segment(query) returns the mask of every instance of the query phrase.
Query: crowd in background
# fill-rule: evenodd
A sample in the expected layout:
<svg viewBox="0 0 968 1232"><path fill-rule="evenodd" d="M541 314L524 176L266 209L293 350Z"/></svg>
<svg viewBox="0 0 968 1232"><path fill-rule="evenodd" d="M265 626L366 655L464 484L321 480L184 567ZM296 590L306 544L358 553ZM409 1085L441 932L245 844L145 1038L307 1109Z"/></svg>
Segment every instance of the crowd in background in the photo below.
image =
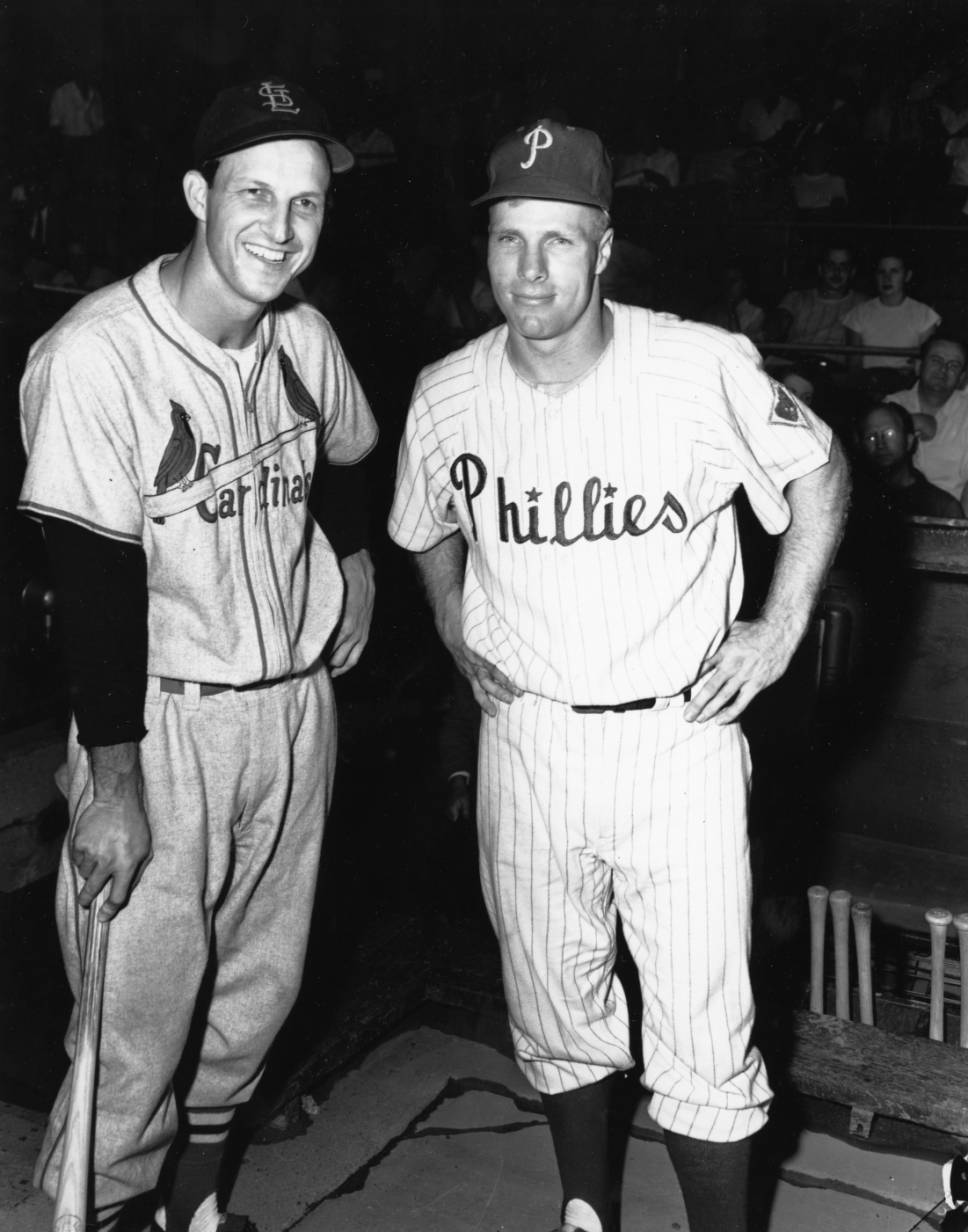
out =
<svg viewBox="0 0 968 1232"><path fill-rule="evenodd" d="M907 488L932 435L946 443L952 430L901 395L916 387L916 351L935 333L954 348L946 374L961 399L968 326L968 44L933 39L889 59L880 47L829 41L807 62L785 69L765 55L721 89L702 91L679 70L664 94L642 79L639 104L627 80L614 107L570 87L563 65L554 78L533 68L488 80L404 81L392 65L354 54L325 21L314 24L311 46L279 20L273 40L201 66L181 45L147 48L123 63L79 50L34 80L15 122L0 127L0 320L4 324L5 442L15 438L15 386L26 345L75 299L184 243L190 220L179 190L191 143L190 121L220 85L293 64L332 110L333 130L348 139L358 166L336 184L319 254L297 289L331 318L381 421L382 440L371 466L374 528L383 528L402 419L418 368L499 322L486 273L485 212L467 204L482 188L486 153L498 135L545 115L600 129L613 159L616 242L602 288L611 298L710 322L749 336L770 371L835 425L878 493ZM904 335L878 333L877 312L902 301L912 324ZM954 475L926 504L957 516L963 493ZM8 460L3 473L5 518L15 498L15 466Z"/></svg>

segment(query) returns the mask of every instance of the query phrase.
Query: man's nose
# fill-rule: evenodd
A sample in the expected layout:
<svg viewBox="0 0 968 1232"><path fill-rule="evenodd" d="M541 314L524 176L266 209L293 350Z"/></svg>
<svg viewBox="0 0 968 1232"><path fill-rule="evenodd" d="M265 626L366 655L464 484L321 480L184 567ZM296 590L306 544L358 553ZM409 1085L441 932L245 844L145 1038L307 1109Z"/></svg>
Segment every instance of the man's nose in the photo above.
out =
<svg viewBox="0 0 968 1232"><path fill-rule="evenodd" d="M283 244L291 238L291 221L289 207L280 202L273 207L265 224L265 229L268 236L277 243Z"/></svg>
<svg viewBox="0 0 968 1232"><path fill-rule="evenodd" d="M525 246L523 251L520 266L520 276L527 281L537 281L545 277L547 272L546 263L543 251L539 244Z"/></svg>

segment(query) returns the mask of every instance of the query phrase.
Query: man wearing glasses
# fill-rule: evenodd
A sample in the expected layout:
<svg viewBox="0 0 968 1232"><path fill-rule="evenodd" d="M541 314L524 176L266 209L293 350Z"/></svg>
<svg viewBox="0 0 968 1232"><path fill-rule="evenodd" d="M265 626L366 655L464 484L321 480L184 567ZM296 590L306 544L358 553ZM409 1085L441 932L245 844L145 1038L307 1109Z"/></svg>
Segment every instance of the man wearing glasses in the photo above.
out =
<svg viewBox="0 0 968 1232"><path fill-rule="evenodd" d="M964 388L968 344L948 335L936 334L923 345L917 383L911 388L892 395L893 399L912 414L921 443L918 453L918 466L929 482L950 493L967 509L966 490L968 483L968 395Z"/></svg>

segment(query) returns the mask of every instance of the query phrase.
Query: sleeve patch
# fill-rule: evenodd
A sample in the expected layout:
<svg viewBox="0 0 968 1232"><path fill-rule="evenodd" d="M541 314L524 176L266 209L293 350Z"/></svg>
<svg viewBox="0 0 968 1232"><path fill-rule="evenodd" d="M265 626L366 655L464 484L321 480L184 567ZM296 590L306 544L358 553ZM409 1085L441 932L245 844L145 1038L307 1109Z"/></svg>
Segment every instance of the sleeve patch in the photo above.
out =
<svg viewBox="0 0 968 1232"><path fill-rule="evenodd" d="M808 427L807 422L798 404L795 400L782 385L775 381L771 381L774 393L769 419L770 423L791 426Z"/></svg>

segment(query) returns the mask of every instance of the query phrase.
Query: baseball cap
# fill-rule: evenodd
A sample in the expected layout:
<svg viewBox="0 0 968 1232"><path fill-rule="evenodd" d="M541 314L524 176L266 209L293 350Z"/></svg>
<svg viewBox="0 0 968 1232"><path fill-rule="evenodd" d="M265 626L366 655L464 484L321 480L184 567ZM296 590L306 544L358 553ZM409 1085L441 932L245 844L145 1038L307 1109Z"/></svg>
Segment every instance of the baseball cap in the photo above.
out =
<svg viewBox="0 0 968 1232"><path fill-rule="evenodd" d="M611 164L597 133L544 118L532 124L523 125L497 142L488 162L489 189L473 201L473 205L513 197L549 199L585 204L609 210L612 196Z"/></svg>
<svg viewBox="0 0 968 1232"><path fill-rule="evenodd" d="M292 138L306 138L318 141L326 147L334 174L348 171L356 161L350 150L327 133L329 123L324 109L298 85L271 77L222 90L201 119L194 142L194 157L196 167L232 152L268 141Z"/></svg>

